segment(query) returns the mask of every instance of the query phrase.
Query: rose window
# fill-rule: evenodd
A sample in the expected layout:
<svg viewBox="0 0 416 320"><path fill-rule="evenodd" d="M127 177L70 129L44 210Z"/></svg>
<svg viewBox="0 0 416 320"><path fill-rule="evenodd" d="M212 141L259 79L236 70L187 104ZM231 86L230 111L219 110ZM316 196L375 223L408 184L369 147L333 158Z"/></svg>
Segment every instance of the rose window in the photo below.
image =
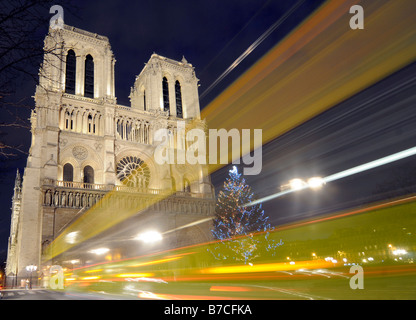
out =
<svg viewBox="0 0 416 320"><path fill-rule="evenodd" d="M150 176L150 170L146 163L138 157L132 156L127 156L120 160L117 165L117 178L125 185L130 187L143 188L147 188L149 184Z"/></svg>

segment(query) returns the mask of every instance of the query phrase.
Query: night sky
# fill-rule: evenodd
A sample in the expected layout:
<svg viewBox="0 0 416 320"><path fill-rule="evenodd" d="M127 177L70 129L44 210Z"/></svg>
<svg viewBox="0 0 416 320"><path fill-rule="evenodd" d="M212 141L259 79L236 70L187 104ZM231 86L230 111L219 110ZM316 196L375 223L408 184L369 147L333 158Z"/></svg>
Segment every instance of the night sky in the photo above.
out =
<svg viewBox="0 0 416 320"><path fill-rule="evenodd" d="M281 0L249 0L171 1L153 0L149 1L73 1L70 6L76 6L75 13L65 11L64 18L66 24L108 37L115 57L116 95L119 104L130 106L128 96L135 79L153 52L175 60L181 60L183 56L195 67L196 76L200 79L199 95L203 93L232 62L272 25L293 5L293 1ZM263 170L261 175L246 177L256 194L260 197L277 192L280 185L294 177L324 176L414 146L416 134L416 120L410 109L415 105L415 65L411 65L395 74L263 147ZM319 195L308 191L266 203L264 207L275 225L330 210L362 203L372 195L379 185L391 180L391 172L409 167L414 163L414 157L392 165L334 183ZM323 1L308 0L279 27L213 90L200 101L201 110L319 6ZM0 232L0 262L6 259L10 222L10 209L16 168L22 175L26 160L26 154L16 158L2 159L0 166L1 191ZM26 130L15 130L9 136L10 141L21 144L26 151L29 147L30 133ZM35 84L29 81L21 84L17 98L26 97L29 104L34 105L33 99ZM212 176L212 181L217 188L222 185L229 168L225 168ZM28 118L30 114L28 110L22 110L22 116Z"/></svg>

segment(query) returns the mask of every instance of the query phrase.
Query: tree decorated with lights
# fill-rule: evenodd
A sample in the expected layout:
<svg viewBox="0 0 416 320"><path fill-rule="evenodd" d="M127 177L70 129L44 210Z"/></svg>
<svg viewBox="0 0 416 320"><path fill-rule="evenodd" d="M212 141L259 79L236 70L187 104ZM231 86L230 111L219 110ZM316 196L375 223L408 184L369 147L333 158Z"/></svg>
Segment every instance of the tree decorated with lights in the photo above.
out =
<svg viewBox="0 0 416 320"><path fill-rule="evenodd" d="M276 246L272 240L268 239L269 233L272 229L268 221L270 217L266 216L261 204L249 206L244 205L254 201L254 195L250 186L246 182L235 166L229 171L229 175L224 183L223 189L219 192L216 205L216 210L212 233L215 239L219 240L211 251L215 258L220 259L231 259L248 263L258 257L261 249L265 249L270 252L273 252ZM260 236L255 234L260 232Z"/></svg>

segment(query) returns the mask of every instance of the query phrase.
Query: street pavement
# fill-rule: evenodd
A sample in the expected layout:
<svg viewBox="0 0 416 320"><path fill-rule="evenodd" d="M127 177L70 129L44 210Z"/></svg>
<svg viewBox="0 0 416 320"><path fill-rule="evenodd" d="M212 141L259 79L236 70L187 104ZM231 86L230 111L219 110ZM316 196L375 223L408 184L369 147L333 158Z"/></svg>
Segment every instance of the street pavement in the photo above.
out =
<svg viewBox="0 0 416 320"><path fill-rule="evenodd" d="M109 300L120 299L119 297L90 293L61 292L45 289L40 289L36 288L31 290L25 289L4 289L1 291L2 295L2 300Z"/></svg>

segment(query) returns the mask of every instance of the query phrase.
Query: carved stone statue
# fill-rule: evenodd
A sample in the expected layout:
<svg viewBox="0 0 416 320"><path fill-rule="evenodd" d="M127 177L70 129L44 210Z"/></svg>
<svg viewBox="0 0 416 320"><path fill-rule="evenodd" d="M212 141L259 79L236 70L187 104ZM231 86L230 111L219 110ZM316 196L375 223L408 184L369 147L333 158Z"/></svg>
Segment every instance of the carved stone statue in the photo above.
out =
<svg viewBox="0 0 416 320"><path fill-rule="evenodd" d="M58 191L55 191L54 198L54 202L55 206L59 206L59 195Z"/></svg>
<svg viewBox="0 0 416 320"><path fill-rule="evenodd" d="M66 193L64 192L62 192L61 197L61 204L64 208L66 205Z"/></svg>
<svg viewBox="0 0 416 320"><path fill-rule="evenodd" d="M50 189L49 191L48 189L45 195L45 204L49 206L50 206L52 202L52 197Z"/></svg>
<svg viewBox="0 0 416 320"><path fill-rule="evenodd" d="M79 193L76 193L75 198L75 207L79 207L80 205L80 197Z"/></svg>
<svg viewBox="0 0 416 320"><path fill-rule="evenodd" d="M71 191L68 196L68 206L71 207L73 206L73 195Z"/></svg>

